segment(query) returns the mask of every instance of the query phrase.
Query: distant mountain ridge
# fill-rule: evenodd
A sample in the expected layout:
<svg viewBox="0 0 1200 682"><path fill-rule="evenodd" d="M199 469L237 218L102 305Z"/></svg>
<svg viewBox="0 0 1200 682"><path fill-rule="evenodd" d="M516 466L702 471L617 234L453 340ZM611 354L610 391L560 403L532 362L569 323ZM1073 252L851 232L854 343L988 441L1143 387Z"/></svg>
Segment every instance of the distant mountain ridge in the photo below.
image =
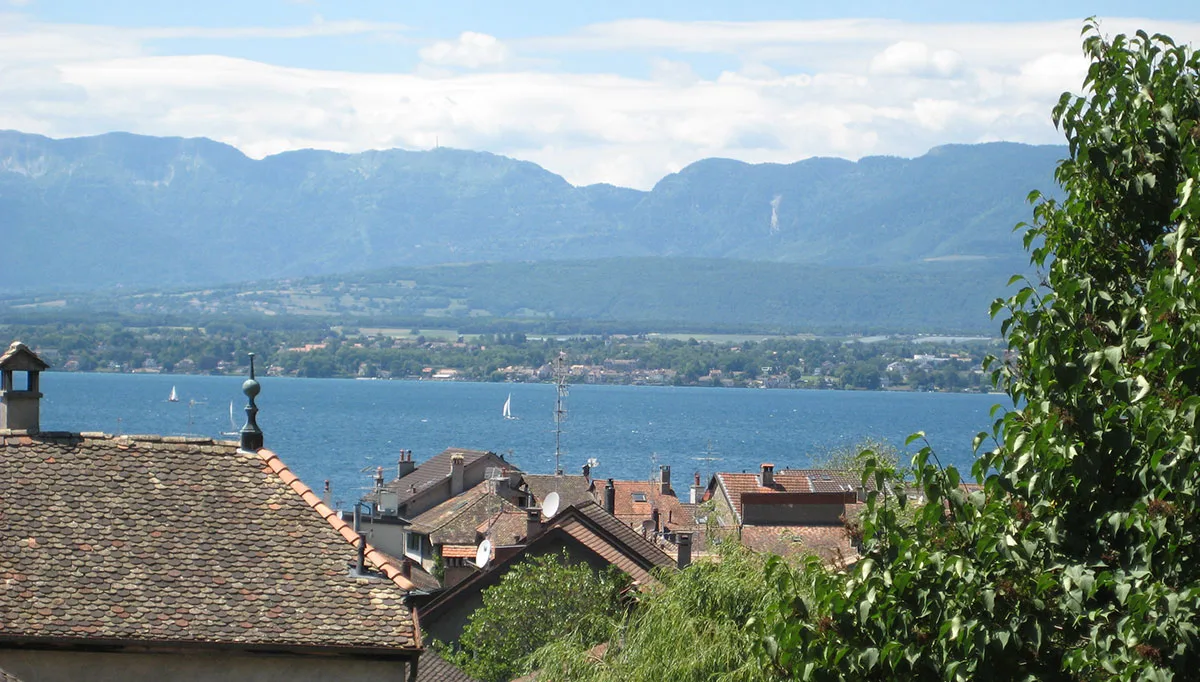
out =
<svg viewBox="0 0 1200 682"><path fill-rule="evenodd" d="M664 178L649 192L604 185L577 187L534 164L488 153L450 149L369 151L352 155L302 149L253 161L235 148L206 139L159 138L120 133L60 140L0 130L0 226L5 239L6 264L0 271L0 291L82 290L116 286L184 286L457 262L530 261L624 257L730 258L836 266L908 267L932 259L971 259L972 267L1010 271L1027 261L1012 227L1031 215L1024 198L1031 189L1053 190L1052 171L1065 148L1001 143L939 147L918 158L868 157L857 162L819 157L781 166L707 158Z"/></svg>

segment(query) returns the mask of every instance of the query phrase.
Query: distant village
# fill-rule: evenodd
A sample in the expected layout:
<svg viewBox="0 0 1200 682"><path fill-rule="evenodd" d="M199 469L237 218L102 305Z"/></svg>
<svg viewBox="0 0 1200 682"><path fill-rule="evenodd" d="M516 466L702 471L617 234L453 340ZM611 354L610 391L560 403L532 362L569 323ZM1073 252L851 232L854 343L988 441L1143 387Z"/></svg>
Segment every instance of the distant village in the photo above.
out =
<svg viewBox="0 0 1200 682"><path fill-rule="evenodd" d="M641 385L925 391L988 391L992 385L983 365L986 356L1003 352L987 338L918 337L855 337L826 339L768 336L760 339L689 338L659 334L533 337L521 333L491 334L424 333L420 330L326 329L298 332L247 330L236 328L112 328L101 325L81 325L74 329L60 325L0 328L23 337L59 370L137 373L236 374L245 372L245 353L258 348L266 375L280 376L451 381L540 382L548 380L550 362L559 350L569 353L571 383Z"/></svg>

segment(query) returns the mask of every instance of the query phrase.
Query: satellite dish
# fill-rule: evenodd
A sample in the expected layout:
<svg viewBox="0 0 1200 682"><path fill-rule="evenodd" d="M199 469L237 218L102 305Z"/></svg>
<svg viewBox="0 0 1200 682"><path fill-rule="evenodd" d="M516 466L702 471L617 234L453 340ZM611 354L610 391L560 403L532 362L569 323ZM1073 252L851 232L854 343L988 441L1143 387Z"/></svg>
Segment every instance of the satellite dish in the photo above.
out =
<svg viewBox="0 0 1200 682"><path fill-rule="evenodd" d="M560 495L556 492L550 492L543 501L542 508L543 514L548 518L552 518L558 510L560 505Z"/></svg>
<svg viewBox="0 0 1200 682"><path fill-rule="evenodd" d="M475 562L477 566L482 569L489 561L491 557L492 547L490 540L486 539L479 545L476 553Z"/></svg>
<svg viewBox="0 0 1200 682"><path fill-rule="evenodd" d="M598 468L599 464L598 460L594 457L588 459L587 462L588 466L592 469Z"/></svg>

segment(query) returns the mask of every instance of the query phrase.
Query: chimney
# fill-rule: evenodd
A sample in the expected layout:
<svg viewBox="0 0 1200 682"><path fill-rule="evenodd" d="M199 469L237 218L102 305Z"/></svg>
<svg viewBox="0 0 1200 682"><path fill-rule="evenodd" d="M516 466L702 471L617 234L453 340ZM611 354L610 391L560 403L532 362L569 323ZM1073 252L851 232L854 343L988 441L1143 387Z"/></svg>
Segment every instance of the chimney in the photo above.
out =
<svg viewBox="0 0 1200 682"><path fill-rule="evenodd" d="M774 465L770 463L763 463L761 466L761 479L760 483L762 487L772 487L774 484Z"/></svg>
<svg viewBox="0 0 1200 682"><path fill-rule="evenodd" d="M450 474L451 484L451 488L450 492L452 497L462 493L464 485L464 471L465 467L463 454L456 453L451 456L451 470Z"/></svg>
<svg viewBox="0 0 1200 682"><path fill-rule="evenodd" d="M324 489L322 501L326 506L331 506L331 485L329 479L325 479L324 484Z"/></svg>
<svg viewBox="0 0 1200 682"><path fill-rule="evenodd" d="M36 434L40 429L40 399L42 395L39 389L39 374L50 367L24 344L15 340L0 358L0 429L22 430ZM18 387L14 382L14 372L25 373L25 387Z"/></svg>
<svg viewBox="0 0 1200 682"><path fill-rule="evenodd" d="M590 483L590 474L591 468L589 464L585 463L582 468L582 473L585 483Z"/></svg>
<svg viewBox="0 0 1200 682"><path fill-rule="evenodd" d="M250 377L243 384L242 391L248 398L248 404L245 410L247 417L247 421L240 431L240 449L249 452L256 452L264 447L264 438L263 433L255 421L258 409L255 403L255 397L261 392L261 387L255 378L254 365L255 353L249 353L250 367Z"/></svg>
<svg viewBox="0 0 1200 682"><path fill-rule="evenodd" d="M401 449L397 466L397 479L403 478L413 471L415 467L412 456L412 451Z"/></svg>
<svg viewBox="0 0 1200 682"><path fill-rule="evenodd" d="M541 533L542 528L541 521L541 510L537 508L532 508L527 510L527 519L526 536L525 540L527 544L534 538Z"/></svg>
<svg viewBox="0 0 1200 682"><path fill-rule="evenodd" d="M672 490L671 483L671 470L669 465L660 465L660 494L664 495L671 494Z"/></svg>
<svg viewBox="0 0 1200 682"><path fill-rule="evenodd" d="M692 537L690 533L679 533L677 536L677 567L680 569L686 568L691 562Z"/></svg>
<svg viewBox="0 0 1200 682"><path fill-rule="evenodd" d="M400 573L402 577L407 578L411 578L412 572L412 560L406 557L401 561L400 568Z"/></svg>
<svg viewBox="0 0 1200 682"><path fill-rule="evenodd" d="M658 507L653 507L651 514L651 519L653 523L653 528L655 533L658 533L660 529L660 513Z"/></svg>
<svg viewBox="0 0 1200 682"><path fill-rule="evenodd" d="M604 510L610 514L615 514L615 488L613 479L609 478L604 491Z"/></svg>
<svg viewBox="0 0 1200 682"><path fill-rule="evenodd" d="M692 504L697 504L701 502L704 492L704 488L701 484L701 480L699 472L695 472L693 485L690 488L689 502Z"/></svg>
<svg viewBox="0 0 1200 682"><path fill-rule="evenodd" d="M379 466L376 471L375 480L375 490L377 491L381 490L384 484L384 478L383 467Z"/></svg>

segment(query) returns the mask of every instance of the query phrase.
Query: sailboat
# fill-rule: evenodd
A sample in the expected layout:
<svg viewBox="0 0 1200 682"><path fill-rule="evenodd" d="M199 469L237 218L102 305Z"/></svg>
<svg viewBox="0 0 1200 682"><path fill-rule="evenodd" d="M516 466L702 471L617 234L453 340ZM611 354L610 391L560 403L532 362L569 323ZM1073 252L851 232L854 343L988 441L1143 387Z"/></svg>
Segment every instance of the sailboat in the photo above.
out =
<svg viewBox="0 0 1200 682"><path fill-rule="evenodd" d="M511 392L507 398L504 404L502 412L504 419L511 420L520 419L511 414Z"/></svg>
<svg viewBox="0 0 1200 682"><path fill-rule="evenodd" d="M168 398L168 402L179 402L179 399L177 395L176 387L174 385L171 390L170 394Z"/></svg>
<svg viewBox="0 0 1200 682"><path fill-rule="evenodd" d="M231 436L239 435L240 432L236 424L234 417L234 405L233 401L230 401L229 406L229 412L230 430L226 432L222 432L222 435Z"/></svg>

